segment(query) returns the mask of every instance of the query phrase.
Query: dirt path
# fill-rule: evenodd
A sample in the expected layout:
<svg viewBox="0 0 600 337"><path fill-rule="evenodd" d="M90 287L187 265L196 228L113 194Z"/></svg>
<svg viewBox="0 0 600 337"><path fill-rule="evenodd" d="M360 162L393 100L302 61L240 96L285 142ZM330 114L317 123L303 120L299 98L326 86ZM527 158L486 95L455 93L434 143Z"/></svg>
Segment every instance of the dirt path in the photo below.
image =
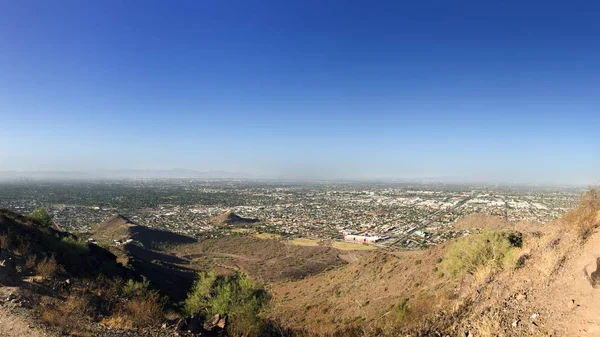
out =
<svg viewBox="0 0 600 337"><path fill-rule="evenodd" d="M600 289L592 287L586 279L584 270L588 269L590 273L596 270L596 260L600 255L600 233L591 237L578 254L574 255L565 263L566 267L562 275L557 281L550 285L545 293L546 296L541 298L548 305L552 305L555 313L554 324L558 333L570 336L600 336Z"/></svg>
<svg viewBox="0 0 600 337"><path fill-rule="evenodd" d="M38 328L34 328L30 326L26 319L18 315L12 313L6 308L0 305L0 337L21 337L25 336L32 337L37 337L48 336L45 332Z"/></svg>

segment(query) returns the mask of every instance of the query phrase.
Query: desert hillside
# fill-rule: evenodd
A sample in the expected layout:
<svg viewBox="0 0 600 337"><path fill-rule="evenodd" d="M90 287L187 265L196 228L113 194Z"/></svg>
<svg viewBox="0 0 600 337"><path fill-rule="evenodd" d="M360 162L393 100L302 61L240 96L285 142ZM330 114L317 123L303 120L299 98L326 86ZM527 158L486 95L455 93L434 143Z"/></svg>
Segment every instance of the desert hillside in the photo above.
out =
<svg viewBox="0 0 600 337"><path fill-rule="evenodd" d="M600 199L596 190L587 193L578 207L557 221L541 226L531 226L509 225L500 219L487 216L471 216L458 222L458 226L466 226L473 231L473 235L424 251L406 252L382 251L374 252L354 262L329 272L298 281L274 284L271 317L291 329L308 329L315 334L333 334L343 332L348 335L391 335L427 336L434 335L470 336L600 336L600 307L599 303L597 261L600 256L600 233L595 232L600 220Z"/></svg>
<svg viewBox="0 0 600 337"><path fill-rule="evenodd" d="M25 330L33 336L65 334L75 336L170 336L174 335L233 336L600 336L600 305L598 300L600 244L600 194L594 189L586 193L577 207L556 221L542 225L527 223L509 223L499 218L483 215L467 216L453 224L471 234L425 250L410 251L305 239L290 240L275 236L227 228L223 236L198 240L183 235L151 229L119 215L111 217L94 228L90 242L52 228L46 222L7 211L0 212L0 291L4 300L0 305L0 318L9 326L0 336L21 336Z"/></svg>

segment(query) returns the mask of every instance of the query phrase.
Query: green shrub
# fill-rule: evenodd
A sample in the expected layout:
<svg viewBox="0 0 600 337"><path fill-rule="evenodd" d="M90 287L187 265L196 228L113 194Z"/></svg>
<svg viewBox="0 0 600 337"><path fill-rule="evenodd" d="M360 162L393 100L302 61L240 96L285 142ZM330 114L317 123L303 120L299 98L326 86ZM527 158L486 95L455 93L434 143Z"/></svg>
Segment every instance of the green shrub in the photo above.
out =
<svg viewBox="0 0 600 337"><path fill-rule="evenodd" d="M142 276L142 281L140 282L129 279L122 288L122 292L124 296L128 297L141 296L147 296L150 292L150 283L145 276Z"/></svg>
<svg viewBox="0 0 600 337"><path fill-rule="evenodd" d="M396 324L400 325L408 314L409 310L408 301L410 300L407 298L403 298L397 303L395 312L396 318Z"/></svg>
<svg viewBox="0 0 600 337"><path fill-rule="evenodd" d="M522 237L521 233L511 232L502 232L489 231L474 235L456 240L448 249L442 262L443 267L451 276L460 277L466 273L473 274L480 268L487 267L492 267L493 270L500 269L513 260L513 255L516 247L521 247L522 243Z"/></svg>
<svg viewBox="0 0 600 337"><path fill-rule="evenodd" d="M66 236L61 239L61 245L62 250L77 255L81 255L89 253L89 247L86 241L76 237Z"/></svg>
<svg viewBox="0 0 600 337"><path fill-rule="evenodd" d="M49 213L47 209L48 208L42 207L37 209L36 209L29 215L27 217L42 226L49 227L53 227L53 222L52 217Z"/></svg>
<svg viewBox="0 0 600 337"><path fill-rule="evenodd" d="M265 291L244 274L240 274L235 277L219 277L212 273L199 273L198 277L184 303L184 310L187 315L201 315L207 317L217 314L228 316L229 320L228 332L232 335L259 336L264 327L264 323L261 315L268 301Z"/></svg>
<svg viewBox="0 0 600 337"><path fill-rule="evenodd" d="M57 262L53 255L52 257L46 257L41 260L35 264L35 268L36 274L45 277L54 277L57 273L61 271L61 266Z"/></svg>

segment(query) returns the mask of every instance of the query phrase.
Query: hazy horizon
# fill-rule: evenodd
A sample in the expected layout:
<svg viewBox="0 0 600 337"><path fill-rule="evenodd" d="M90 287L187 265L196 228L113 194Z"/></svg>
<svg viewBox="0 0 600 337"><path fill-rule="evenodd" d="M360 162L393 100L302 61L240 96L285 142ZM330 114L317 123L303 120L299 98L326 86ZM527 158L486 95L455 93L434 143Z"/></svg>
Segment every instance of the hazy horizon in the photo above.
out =
<svg viewBox="0 0 600 337"><path fill-rule="evenodd" d="M50 2L23 1L0 3L0 172L92 172L118 170L183 170L238 173L252 177L282 179L447 179L451 181L563 185L592 185L600 183L600 142L595 134L600 123L600 66L599 26L595 15L600 9L600 4L585 2L559 4L459 2L314 2L298 1L166 2L156 1Z"/></svg>
<svg viewBox="0 0 600 337"><path fill-rule="evenodd" d="M190 179L195 180L254 181L293 182L317 182L380 183L437 184L482 186L486 185L503 186L586 188L597 186L599 182L592 182L530 181L493 179L489 177L443 176L421 176L409 177L403 176L355 177L350 176L342 177L337 175L327 176L317 175L313 176L305 175L259 175L242 172L214 171L201 171L176 168L168 170L143 170L121 169L79 171L0 171L0 182L36 181L41 182L83 182L106 181L151 180L167 180L171 179L180 180Z"/></svg>

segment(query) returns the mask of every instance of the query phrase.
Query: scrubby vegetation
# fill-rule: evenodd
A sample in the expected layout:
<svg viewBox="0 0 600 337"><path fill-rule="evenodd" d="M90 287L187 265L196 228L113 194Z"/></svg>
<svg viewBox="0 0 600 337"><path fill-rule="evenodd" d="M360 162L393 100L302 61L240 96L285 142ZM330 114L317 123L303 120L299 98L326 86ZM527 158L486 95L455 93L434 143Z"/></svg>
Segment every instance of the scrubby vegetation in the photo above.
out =
<svg viewBox="0 0 600 337"><path fill-rule="evenodd" d="M600 209L600 190L593 188L587 191L586 191L577 207L565 215L563 219L570 226L574 225L577 231L579 238L583 241L589 237L593 232L594 229L597 228L600 223L600 219L599 215Z"/></svg>
<svg viewBox="0 0 600 337"><path fill-rule="evenodd" d="M47 227L52 227L53 225L53 221L52 217L49 213L47 208L43 207L34 210L28 217L29 218L34 221L38 223L39 225Z"/></svg>
<svg viewBox="0 0 600 337"><path fill-rule="evenodd" d="M147 294L150 290L150 283L144 275L141 281L137 281L130 279L125 283L122 289L123 295L127 297L132 297L138 295L143 295Z"/></svg>
<svg viewBox="0 0 600 337"><path fill-rule="evenodd" d="M482 233L459 239L451 245L446 253L442 263L444 270L453 276L459 277L467 273L474 275L477 271L486 269L491 272L515 263L516 248L522 247L522 234L513 232L486 231Z"/></svg>
<svg viewBox="0 0 600 337"><path fill-rule="evenodd" d="M142 327L155 325L163 320L164 316L163 310L166 303L166 298L161 296L159 292L151 288L150 283L144 276L140 282L129 279L121 289L121 295L128 300L120 315L116 317L127 317L133 327Z"/></svg>
<svg viewBox="0 0 600 337"><path fill-rule="evenodd" d="M228 316L228 330L232 335L259 336L265 327L264 322L261 315L268 301L268 296L264 290L242 273L234 277L219 277L212 273L199 273L198 278L184 303L185 314L209 317L216 314Z"/></svg>
<svg viewBox="0 0 600 337"><path fill-rule="evenodd" d="M398 303L396 306L395 312L396 318L395 316L396 324L400 325L408 314L409 310L408 303L409 299L407 298L402 298Z"/></svg>
<svg viewBox="0 0 600 337"><path fill-rule="evenodd" d="M131 281L124 283L118 278L108 278L100 276L95 279L90 279L70 282L54 290L65 298L44 296L34 299L42 304L39 309L42 320L47 324L60 328L64 333L82 336L95 336L92 322L98 322L102 325L114 328L128 328L157 327L164 319L164 309L166 301L157 291L150 288L148 283ZM127 287L133 283L134 287Z"/></svg>

